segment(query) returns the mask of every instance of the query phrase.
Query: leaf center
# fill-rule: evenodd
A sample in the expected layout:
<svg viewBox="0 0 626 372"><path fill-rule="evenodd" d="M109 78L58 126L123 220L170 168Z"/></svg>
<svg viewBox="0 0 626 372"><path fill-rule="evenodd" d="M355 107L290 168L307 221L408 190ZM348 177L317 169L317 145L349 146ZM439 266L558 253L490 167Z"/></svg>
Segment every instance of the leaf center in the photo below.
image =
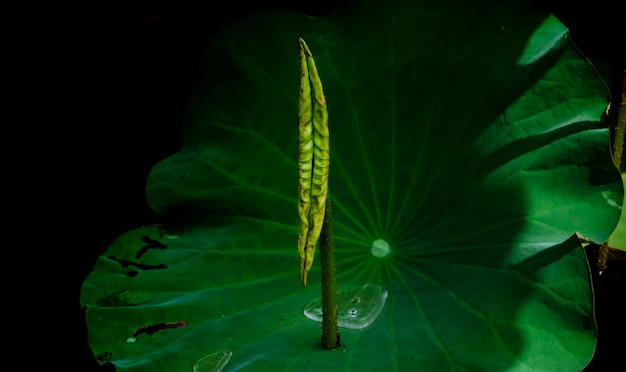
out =
<svg viewBox="0 0 626 372"><path fill-rule="evenodd" d="M388 243L384 240L383 239L379 239L377 240L376 240L372 243L371 252L373 256L378 257L384 257L390 254L390 247Z"/></svg>

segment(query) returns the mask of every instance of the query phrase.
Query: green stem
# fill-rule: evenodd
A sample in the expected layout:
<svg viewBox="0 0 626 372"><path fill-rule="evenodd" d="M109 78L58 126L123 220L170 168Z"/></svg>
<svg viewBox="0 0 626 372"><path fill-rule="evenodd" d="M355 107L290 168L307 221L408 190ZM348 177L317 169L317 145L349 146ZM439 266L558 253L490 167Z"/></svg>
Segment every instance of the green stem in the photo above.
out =
<svg viewBox="0 0 626 372"><path fill-rule="evenodd" d="M623 151L624 141L626 129L626 60L624 63L624 73L622 76L621 90L619 94L617 105L615 105L616 101L611 104L617 106L612 110L615 110L614 120L611 120L611 148L614 162L618 169L620 169Z"/></svg>
<svg viewBox="0 0 626 372"><path fill-rule="evenodd" d="M618 170L621 170L621 165L626 127L626 59L623 63L624 68L620 86L619 97L617 100L618 105L615 107L615 102L611 102L612 109L609 113L611 153L613 161ZM597 270L601 272L607 268L606 264L609 254L608 240L600 245L596 265Z"/></svg>
<svg viewBox="0 0 626 372"><path fill-rule="evenodd" d="M326 349L332 350L340 345L340 338L337 321L338 309L336 283L336 274L334 250L334 240L332 223L330 198L326 198L326 203L324 219L320 236L320 253L322 284L322 346Z"/></svg>
<svg viewBox="0 0 626 372"><path fill-rule="evenodd" d="M605 242L600 245L599 245L597 257L596 268L597 272L600 273L605 270L606 270L607 266L606 265L607 260L609 251L608 241L605 241Z"/></svg>

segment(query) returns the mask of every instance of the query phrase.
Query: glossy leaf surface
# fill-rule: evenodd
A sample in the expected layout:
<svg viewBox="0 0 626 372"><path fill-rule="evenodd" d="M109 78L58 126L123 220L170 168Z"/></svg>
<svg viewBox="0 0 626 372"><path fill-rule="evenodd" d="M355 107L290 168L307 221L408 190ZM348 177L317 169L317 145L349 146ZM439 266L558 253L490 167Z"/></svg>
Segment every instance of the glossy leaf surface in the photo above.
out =
<svg viewBox="0 0 626 372"><path fill-rule="evenodd" d="M554 18L526 2L362 1L341 4L330 16L313 18L282 9L254 14L225 30L209 44L202 65L202 80L187 112L184 148L155 166L146 184L149 205L179 226L173 230L139 228L122 235L103 255L84 284L80 299L86 310L91 346L99 361L110 361L123 371L221 370L271 371L284 370L581 370L593 355L596 332L588 267L575 231L597 242L605 241L618 223L623 196L622 180L610 161L607 131L599 121L607 103L607 90L593 69L568 41L565 27ZM329 352L320 347L321 324L303 316L303 309L320 295L319 269L315 264L303 289L298 271L297 145L298 53L295 36L302 36L315 53L317 68L323 79L332 138L330 179L339 291L371 294L361 309L355 296L347 296L347 317L377 308L371 299L385 300L378 315L363 328L340 328L342 348Z"/></svg>

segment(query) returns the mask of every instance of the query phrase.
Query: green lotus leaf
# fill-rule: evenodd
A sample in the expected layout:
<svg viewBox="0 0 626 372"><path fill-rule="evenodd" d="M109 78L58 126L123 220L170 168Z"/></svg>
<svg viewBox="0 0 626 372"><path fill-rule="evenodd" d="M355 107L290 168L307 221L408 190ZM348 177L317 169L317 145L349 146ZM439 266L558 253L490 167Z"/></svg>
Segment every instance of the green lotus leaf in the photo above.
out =
<svg viewBox="0 0 626 372"><path fill-rule="evenodd" d="M607 240L619 220L623 196L622 181L609 156L608 131L600 120L607 103L607 89L590 64L570 42L565 26L529 1L364 1L342 2L329 16L313 18L283 8L254 13L224 30L209 43L201 66L202 78L186 113L184 148L154 166L147 183L147 201L173 228L155 226L138 228L121 235L99 259L81 290L93 353L101 363L111 362L121 371L438 370L580 370L591 360L596 341L591 280L585 256L575 232L597 243ZM329 187L332 202L339 294L341 347L329 352L320 346L321 326L315 301L320 296L319 265L313 265L306 289L301 284L296 246L299 224L297 202L297 117L299 78L297 36L304 38L314 55L328 103L331 157Z"/></svg>

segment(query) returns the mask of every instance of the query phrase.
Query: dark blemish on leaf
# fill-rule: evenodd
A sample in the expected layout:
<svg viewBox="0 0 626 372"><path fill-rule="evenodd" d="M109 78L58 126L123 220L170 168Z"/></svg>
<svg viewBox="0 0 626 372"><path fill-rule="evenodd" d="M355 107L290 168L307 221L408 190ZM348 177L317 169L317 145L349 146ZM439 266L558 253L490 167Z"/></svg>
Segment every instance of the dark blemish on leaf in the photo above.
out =
<svg viewBox="0 0 626 372"><path fill-rule="evenodd" d="M96 357L96 360L101 363L108 362L110 362L112 359L112 355L114 355L110 352L105 352L107 351L99 353Z"/></svg>
<svg viewBox="0 0 626 372"><path fill-rule="evenodd" d="M106 296L97 301L97 305L103 307L111 307L122 306L126 305L122 299L123 291L122 291Z"/></svg>
<svg viewBox="0 0 626 372"><path fill-rule="evenodd" d="M98 306L105 307L136 306L147 302L151 300L152 296L146 292L142 291L119 291L101 298L97 303Z"/></svg>
<svg viewBox="0 0 626 372"><path fill-rule="evenodd" d="M117 258L113 256L109 256L108 258L117 262L124 268L131 266L137 268L141 270L165 269L168 267L164 264L154 265L143 264L127 260L121 259L117 259Z"/></svg>
<svg viewBox="0 0 626 372"><path fill-rule="evenodd" d="M130 277L136 277L138 274L138 272L134 270L128 270L130 271L126 272L126 275Z"/></svg>
<svg viewBox="0 0 626 372"><path fill-rule="evenodd" d="M146 243L146 245L142 246L140 250L136 254L135 258L138 259L145 253L146 253L148 249L163 249L167 248L167 246L156 240L149 238L151 237L145 236L143 236L140 238L142 242Z"/></svg>
<svg viewBox="0 0 626 372"><path fill-rule="evenodd" d="M157 228L160 239L168 239L179 238L182 234L182 227L173 224L163 223L155 223L142 226L145 228ZM185 178L184 174L181 179Z"/></svg>
<svg viewBox="0 0 626 372"><path fill-rule="evenodd" d="M137 337L139 335L144 333L149 335L161 330L166 329L180 328L184 328L187 326L187 322L183 321L176 321L169 323L158 323L151 325L139 328L133 333L133 337Z"/></svg>

